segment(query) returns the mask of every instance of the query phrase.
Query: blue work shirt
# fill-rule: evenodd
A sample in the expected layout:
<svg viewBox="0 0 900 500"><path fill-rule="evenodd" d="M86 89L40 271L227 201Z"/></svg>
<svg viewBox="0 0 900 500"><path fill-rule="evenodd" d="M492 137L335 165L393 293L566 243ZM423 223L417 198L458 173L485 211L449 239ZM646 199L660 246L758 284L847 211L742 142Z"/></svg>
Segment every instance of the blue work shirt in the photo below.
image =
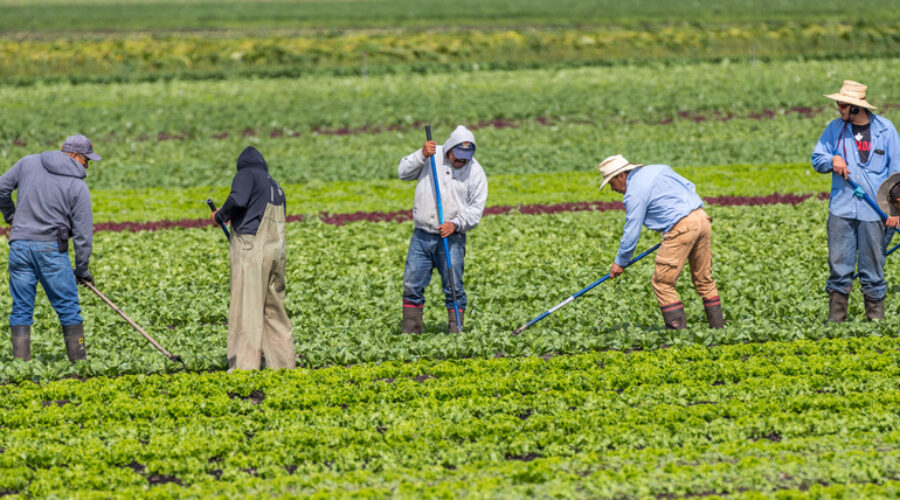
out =
<svg viewBox="0 0 900 500"><path fill-rule="evenodd" d="M615 262L620 266L624 267L632 257L643 225L654 231L667 232L679 221L694 210L703 206L703 202L696 193L695 186L688 180L674 172L669 166L659 164L640 167L629 172L626 183L626 191L623 200L626 212L626 219L622 238Z"/></svg>
<svg viewBox="0 0 900 500"><path fill-rule="evenodd" d="M869 112L870 121L871 149L866 163L861 163L851 124L845 122L839 118L830 122L819 139L811 158L814 169L820 173L832 173L832 186L830 196L830 214L844 218L865 221L881 221L880 215L864 200L855 196L849 183L841 176L834 173L832 162L834 156L841 156L847 163L851 179L860 186L874 202L879 186L892 174L900 170L900 139L894 125L888 120L873 113Z"/></svg>

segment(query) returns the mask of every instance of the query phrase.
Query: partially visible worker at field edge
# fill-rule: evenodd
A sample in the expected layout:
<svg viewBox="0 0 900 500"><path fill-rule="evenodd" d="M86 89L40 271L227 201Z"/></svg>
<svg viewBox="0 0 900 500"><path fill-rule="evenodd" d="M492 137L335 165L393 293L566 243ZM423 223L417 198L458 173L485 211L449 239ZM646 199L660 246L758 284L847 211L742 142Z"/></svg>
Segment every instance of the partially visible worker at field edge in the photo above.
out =
<svg viewBox="0 0 900 500"><path fill-rule="evenodd" d="M437 267L442 279L445 304L448 311L448 330L452 333L458 332L442 238L447 238L461 323L465 323L464 312L468 303L463 284L463 273L467 232L478 224L483 214L488 192L487 179L481 166L475 158L476 144L473 133L463 126L458 126L443 145L439 146L433 141L427 141L422 148L402 159L398 168L399 177L405 181L417 180L413 209L414 231L409 245L403 281L404 289L402 299L403 311L402 332L422 334L423 320L424 292L431 279L433 270ZM435 156L444 220L443 226L439 222L429 157Z"/></svg>
<svg viewBox="0 0 900 500"><path fill-rule="evenodd" d="M819 139L811 158L812 165L817 172L832 174L832 185L827 226L830 275L824 288L830 296L828 322L842 322L846 319L854 272L858 265L860 287L864 298L866 317L870 320L884 319L883 301L888 290L884 274L885 251L893 231L885 226L896 227L900 218L893 216L882 222L880 215L865 201L863 193L874 199L877 191L890 174L900 171L900 140L893 123L871 111L877 109L866 101L867 86L847 79L838 93L825 96L836 101L840 117L830 122ZM853 180L863 192L855 192L847 179Z"/></svg>
<svg viewBox="0 0 900 500"><path fill-rule="evenodd" d="M285 309L286 273L286 251L285 232L286 198L278 183L268 174L268 166L262 154L252 146L244 149L237 158L237 172L233 179L231 191L221 208L210 215L217 225L231 221L230 259L231 275L231 290L227 344L228 370L260 370L263 355L267 367L275 369L296 367L296 356L291 323Z"/></svg>
<svg viewBox="0 0 900 500"><path fill-rule="evenodd" d="M40 282L61 323L67 355L70 362L86 359L85 337L76 280L93 281L88 269L92 246L93 227L90 194L85 178L90 161L98 161L102 158L94 152L91 142L83 134L67 137L60 151L49 151L24 157L0 178L0 209L6 222L11 224L8 266L12 306L10 325L14 358L31 360L30 337L37 283ZM68 241L71 237L74 243L75 257L74 273L68 254ZM17 202L12 201L12 192L17 190Z"/></svg>
<svg viewBox="0 0 900 500"><path fill-rule="evenodd" d="M703 300L709 327L724 328L724 320L716 284L712 277L711 219L702 208L703 204L691 182L676 173L667 165L645 165L629 163L621 154L607 158L598 165L603 178L601 189L608 183L614 191L623 194L626 213L624 229L617 255L610 269L610 277L614 278L621 274L632 257L643 225L652 230L662 233L663 240L656 256L656 265L651 281L666 327L670 329L683 329L686 325L684 307L676 292L676 282L686 262L690 264L691 277L695 288Z"/></svg>

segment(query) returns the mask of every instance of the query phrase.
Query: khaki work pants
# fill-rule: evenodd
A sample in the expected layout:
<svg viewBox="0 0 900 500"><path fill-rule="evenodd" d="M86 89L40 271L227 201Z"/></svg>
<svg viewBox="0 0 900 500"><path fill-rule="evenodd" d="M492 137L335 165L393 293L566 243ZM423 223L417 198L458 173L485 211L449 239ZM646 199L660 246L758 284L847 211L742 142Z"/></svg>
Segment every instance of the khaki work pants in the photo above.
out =
<svg viewBox="0 0 900 500"><path fill-rule="evenodd" d="M678 278L686 262L689 262L692 281L699 295L704 299L712 299L718 297L716 284L712 277L711 230L710 219L703 209L696 209L676 223L663 237L663 241L656 256L656 265L651 282L660 307L680 302L675 287Z"/></svg>
<svg viewBox="0 0 900 500"><path fill-rule="evenodd" d="M256 235L232 234L230 244L231 290L227 346L229 369L254 370L261 368L261 356L265 356L266 365L273 369L297 367L291 323L284 306L286 262L284 206L269 204L265 211Z"/></svg>

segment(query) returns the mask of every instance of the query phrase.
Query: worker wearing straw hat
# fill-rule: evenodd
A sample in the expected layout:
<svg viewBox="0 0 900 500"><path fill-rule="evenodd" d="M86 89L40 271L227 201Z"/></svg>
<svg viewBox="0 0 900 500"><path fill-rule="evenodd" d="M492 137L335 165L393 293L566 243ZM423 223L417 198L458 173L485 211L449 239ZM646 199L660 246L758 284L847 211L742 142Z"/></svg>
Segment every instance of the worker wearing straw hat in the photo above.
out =
<svg viewBox="0 0 900 500"><path fill-rule="evenodd" d="M606 158L598 167L604 177L601 190L608 182L613 190L624 195L626 218L618 253L610 270L610 277L614 278L623 272L635 249L642 225L662 233L663 241L656 256L656 265L651 282L667 329L683 329L686 325L684 307L677 294L675 285L685 263L689 263L692 280L696 290L703 300L709 327L723 328L724 320L716 284L712 277L711 220L702 208L703 204L691 182L676 173L667 165L645 165L629 163L621 154Z"/></svg>
<svg viewBox="0 0 900 500"><path fill-rule="evenodd" d="M814 169L819 173L831 173L832 185L827 225L830 275L826 284L826 292L830 294L828 322L842 322L846 319L854 272L858 266L860 286L864 299L866 315L869 320L883 319L887 286L884 275L885 250L893 231L884 226L897 227L900 217L892 216L885 221L864 199L867 194L873 200L877 192L891 174L900 171L900 139L894 126L890 121L873 113L876 108L866 101L866 85L846 79L839 92L824 96L836 101L840 117L830 122L819 139L811 158ZM858 185L858 190L853 189L848 179Z"/></svg>

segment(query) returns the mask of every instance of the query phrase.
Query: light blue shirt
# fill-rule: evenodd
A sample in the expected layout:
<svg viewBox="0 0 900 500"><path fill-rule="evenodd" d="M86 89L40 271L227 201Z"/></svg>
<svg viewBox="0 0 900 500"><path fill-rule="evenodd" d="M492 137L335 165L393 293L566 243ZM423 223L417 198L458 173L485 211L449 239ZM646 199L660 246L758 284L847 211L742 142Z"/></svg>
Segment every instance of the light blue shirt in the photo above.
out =
<svg viewBox="0 0 900 500"><path fill-rule="evenodd" d="M812 165L818 173L832 173L832 185L829 210L831 214L844 218L865 221L881 221L880 216L866 201L855 196L849 183L841 176L834 173L832 162L834 156L841 156L847 164L850 172L850 178L862 188L874 202L878 188L890 175L900 170L900 139L894 126L889 120L869 112L870 122L871 148L867 162L861 163L851 125L838 118L829 123L818 141L811 158Z"/></svg>
<svg viewBox="0 0 900 500"><path fill-rule="evenodd" d="M623 200L626 212L626 219L622 238L615 262L624 267L632 257L643 225L654 231L667 232L680 220L696 209L703 207L703 202L696 193L695 186L688 180L674 172L669 166L657 164L640 167L629 172L626 183L626 191Z"/></svg>

